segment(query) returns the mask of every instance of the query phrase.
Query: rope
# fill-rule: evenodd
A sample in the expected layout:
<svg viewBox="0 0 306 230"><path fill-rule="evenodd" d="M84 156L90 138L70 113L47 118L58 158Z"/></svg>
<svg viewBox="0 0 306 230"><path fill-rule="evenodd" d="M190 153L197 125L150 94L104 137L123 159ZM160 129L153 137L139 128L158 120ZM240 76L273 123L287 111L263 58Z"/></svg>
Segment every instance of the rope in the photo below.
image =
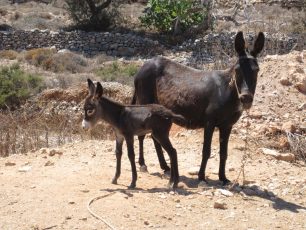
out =
<svg viewBox="0 0 306 230"><path fill-rule="evenodd" d="M249 129L249 125L247 121L246 130L246 134L244 142L244 152L241 161L241 165L240 170L237 177L234 182L231 186L230 189L234 189L233 188L238 181L240 177L241 173L242 173L243 184L244 186L245 178L245 168L246 162L249 156L247 152L248 143ZM247 109L246 112L246 118L249 118L249 113Z"/></svg>
<svg viewBox="0 0 306 230"><path fill-rule="evenodd" d="M107 193L109 194L99 196L91 199L88 203L87 206L87 208L91 215L105 223L109 228L110 229L114 230L117 229L106 220L104 219L106 218L101 217L95 213L90 209L90 206L93 202L106 197L114 194L116 192L111 192L113 193Z"/></svg>

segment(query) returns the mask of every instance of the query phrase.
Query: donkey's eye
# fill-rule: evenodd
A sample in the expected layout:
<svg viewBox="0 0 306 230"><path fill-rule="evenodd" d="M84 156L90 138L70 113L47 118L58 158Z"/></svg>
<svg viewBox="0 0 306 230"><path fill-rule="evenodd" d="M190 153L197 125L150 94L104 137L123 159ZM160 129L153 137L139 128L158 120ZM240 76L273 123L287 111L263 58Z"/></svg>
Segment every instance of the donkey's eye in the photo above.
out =
<svg viewBox="0 0 306 230"><path fill-rule="evenodd" d="M91 110L87 110L87 115L89 116L93 115L93 114L95 110L93 109L89 109Z"/></svg>

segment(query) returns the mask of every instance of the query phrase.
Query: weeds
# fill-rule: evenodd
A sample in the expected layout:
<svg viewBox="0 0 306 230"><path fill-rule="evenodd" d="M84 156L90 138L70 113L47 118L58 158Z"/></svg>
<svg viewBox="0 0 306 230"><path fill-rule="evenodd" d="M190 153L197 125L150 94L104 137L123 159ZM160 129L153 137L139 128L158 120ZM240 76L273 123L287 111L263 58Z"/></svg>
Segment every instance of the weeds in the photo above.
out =
<svg viewBox="0 0 306 230"><path fill-rule="evenodd" d="M134 63L120 63L116 61L110 63L104 64L104 66L96 70L96 75L100 77L102 81L116 81L120 83L125 84L131 85L133 82L133 77L136 73L138 70L139 66Z"/></svg>

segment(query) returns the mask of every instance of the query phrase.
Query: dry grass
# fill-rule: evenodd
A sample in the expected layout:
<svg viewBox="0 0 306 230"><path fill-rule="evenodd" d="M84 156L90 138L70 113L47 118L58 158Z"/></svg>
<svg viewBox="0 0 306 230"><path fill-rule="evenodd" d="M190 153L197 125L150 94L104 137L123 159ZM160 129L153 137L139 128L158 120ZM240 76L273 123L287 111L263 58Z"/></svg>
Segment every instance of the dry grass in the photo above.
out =
<svg viewBox="0 0 306 230"><path fill-rule="evenodd" d="M17 52L13 50L1 50L0 53L0 58L6 59L13 60L17 59L18 55L18 52Z"/></svg>

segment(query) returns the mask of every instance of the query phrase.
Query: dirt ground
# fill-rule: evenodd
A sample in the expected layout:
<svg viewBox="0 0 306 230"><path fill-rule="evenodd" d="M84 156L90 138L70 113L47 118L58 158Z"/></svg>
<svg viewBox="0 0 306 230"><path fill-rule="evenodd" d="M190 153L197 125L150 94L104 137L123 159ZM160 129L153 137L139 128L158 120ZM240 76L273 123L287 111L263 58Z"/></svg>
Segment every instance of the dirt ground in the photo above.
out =
<svg viewBox="0 0 306 230"><path fill-rule="evenodd" d="M180 180L179 189L174 192L167 189L168 178L163 173L159 166L153 143L149 137L145 139L145 157L149 172L138 172L137 190L130 190L126 187L131 183L131 170L125 147L122 162L122 173L117 185L110 184L115 172L114 140L90 140L71 143L62 146L57 149L42 149L21 155L13 155L0 159L0 229L8 230L23 229L110 229L106 224L91 215L87 208L88 202L96 197L106 196L93 202L90 207L96 214L102 217L116 229L271 229L306 229L306 178L305 163L298 161L294 163L278 160L271 156L264 155L260 149L267 146L265 141L270 140L277 144L269 132L271 126L281 128L283 123L292 122L298 132L305 136L306 119L305 114L305 94L298 91L296 87L304 84L306 69L303 51L281 56L268 56L262 61L254 104L250 112L252 116L248 119L244 115L234 127L229 144L229 153L226 170L228 178L233 181L237 178L241 169L241 160L245 152L244 137L249 133L250 141L245 153L249 154L245 167L245 185L241 176L236 187L222 187L218 179L219 156L218 131L215 132L212 147L212 155L206 171L208 185L199 187L196 172L200 166L203 137L203 130L187 130L174 126L171 133L171 140L178 153ZM138 144L135 140L135 151L138 152ZM246 127L250 123L248 133Z"/></svg>
<svg viewBox="0 0 306 230"><path fill-rule="evenodd" d="M0 158L0 229L108 229L107 225L91 215L87 209L87 204L92 198L105 195L109 195L96 201L89 207L97 214L104 218L116 229L253 229L306 229L306 172L303 166L273 159L265 156L252 147L248 150L251 155L246 164L245 173L248 185L238 186L228 194L228 188L221 187L218 180L218 136L215 132L212 155L207 167L208 186L198 187L197 175L190 175L194 169L198 169L201 157L202 131L175 130L170 137L178 152L180 179L180 188L175 192L168 190L166 186L168 179L164 177L157 160L152 141L148 136L145 141L145 156L149 172L139 172L136 190L127 189L131 179L131 172L126 150L124 150L122 162L122 173L117 185L110 184L115 171L114 141L110 140L101 141L93 140L64 145L56 151L60 154L50 154L50 149L41 150L23 155L12 155L7 158ZM240 170L241 160L243 153L244 142L234 134L231 138L229 146L229 156L227 164L227 176L232 180L236 179ZM214 208L215 202L220 202L223 209Z"/></svg>

